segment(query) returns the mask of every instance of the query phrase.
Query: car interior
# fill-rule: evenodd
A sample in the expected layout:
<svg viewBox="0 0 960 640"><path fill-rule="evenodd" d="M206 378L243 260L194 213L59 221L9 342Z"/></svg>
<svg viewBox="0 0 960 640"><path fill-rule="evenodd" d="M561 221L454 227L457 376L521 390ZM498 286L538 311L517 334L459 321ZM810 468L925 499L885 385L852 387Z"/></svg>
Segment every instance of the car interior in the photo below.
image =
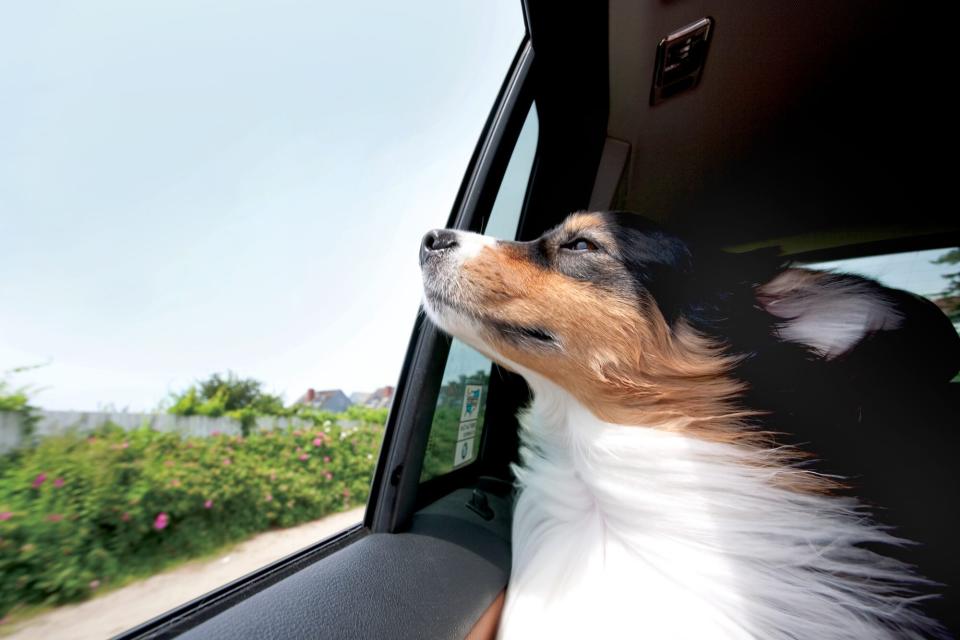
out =
<svg viewBox="0 0 960 640"><path fill-rule="evenodd" d="M945 159L953 139L950 101L945 99L947 39L930 32L931 16L904 3L818 0L801 3L752 3L718 0L566 3L526 0L523 5L527 31L474 151L450 215L448 227L532 239L577 210L629 210L734 252L775 246L795 264L960 246L960 217L948 214L953 175ZM516 412L530 399L524 380L494 365L480 382L483 415L470 449L440 472L423 474L454 351L463 347L437 331L421 314L414 327L362 523L122 634L122 638L482 637L491 630L510 574L512 475L518 444ZM958 528L957 433L960 384L951 381L960 366L956 332L932 314L917 319L916 342L878 347L861 375L841 389L813 379L805 388L811 400L789 417L790 440L815 453L818 470L848 477L856 495L877 508L879 519L916 544L895 551L942 587L925 608L955 633L960 632L957 606L960 558L951 544ZM499 216L507 182L520 173L521 195L507 220ZM521 140L534 138L530 161L512 161Z"/></svg>

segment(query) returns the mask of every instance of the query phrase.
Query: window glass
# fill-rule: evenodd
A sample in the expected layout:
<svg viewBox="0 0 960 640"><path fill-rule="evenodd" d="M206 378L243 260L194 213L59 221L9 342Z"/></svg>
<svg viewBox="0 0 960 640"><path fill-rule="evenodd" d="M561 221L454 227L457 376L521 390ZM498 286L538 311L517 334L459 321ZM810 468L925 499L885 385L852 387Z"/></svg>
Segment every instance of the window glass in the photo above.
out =
<svg viewBox="0 0 960 640"><path fill-rule="evenodd" d="M926 297L937 305L950 318L956 330L960 333L960 248L950 248L908 252L808 264L812 268L831 269L841 272L857 274L875 279L887 286L904 290ZM953 381L960 382L960 373Z"/></svg>
<svg viewBox="0 0 960 640"><path fill-rule="evenodd" d="M483 234L497 238L511 240L515 239L538 142L539 124L536 106L533 105L526 118L517 140L492 208L491 213Z"/></svg>
<svg viewBox="0 0 960 640"><path fill-rule="evenodd" d="M926 297L938 305L953 321L956 326L960 321L960 248L905 252L816 263L804 265L818 269L831 269L840 272L857 274L875 279L887 286L905 290Z"/></svg>
<svg viewBox="0 0 960 640"><path fill-rule="evenodd" d="M477 457L483 428L491 368L491 361L454 337L452 340L434 415L421 475L422 482L473 462ZM515 239L535 153L538 137L538 121L535 105L530 111L521 130L496 197L489 220L484 234L503 239Z"/></svg>
<svg viewBox="0 0 960 640"><path fill-rule="evenodd" d="M520 3L511 0L477 3L345 3L253 0L149 3L92 0L68 3L3 3L0 13L0 449L0 637L109 637L360 521L389 408L421 294L417 252L424 231L444 224L483 125L524 34Z"/></svg>

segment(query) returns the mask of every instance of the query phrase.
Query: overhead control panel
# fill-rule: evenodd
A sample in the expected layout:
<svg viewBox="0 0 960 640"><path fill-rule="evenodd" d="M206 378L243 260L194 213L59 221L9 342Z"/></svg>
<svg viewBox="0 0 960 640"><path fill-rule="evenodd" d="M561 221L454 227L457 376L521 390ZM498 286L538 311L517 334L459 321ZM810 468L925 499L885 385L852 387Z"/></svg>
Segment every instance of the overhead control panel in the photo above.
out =
<svg viewBox="0 0 960 640"><path fill-rule="evenodd" d="M705 17L663 38L658 45L653 84L650 97L650 104L655 105L686 90L693 88L699 83L703 70L713 30L713 18Z"/></svg>

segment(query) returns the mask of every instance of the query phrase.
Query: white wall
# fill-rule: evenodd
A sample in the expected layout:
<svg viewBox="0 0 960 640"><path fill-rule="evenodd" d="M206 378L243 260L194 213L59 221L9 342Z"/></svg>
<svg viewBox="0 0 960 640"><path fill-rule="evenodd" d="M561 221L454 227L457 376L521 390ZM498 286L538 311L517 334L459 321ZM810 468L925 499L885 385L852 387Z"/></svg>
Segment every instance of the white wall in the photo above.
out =
<svg viewBox="0 0 960 640"><path fill-rule="evenodd" d="M83 432L88 432L107 422L111 422L127 431L145 426L161 432L177 432L187 436L206 437L218 433L229 435L239 435L241 431L240 421L228 417L180 416L164 414L105 412L49 411L37 411L39 419L33 430L33 441L52 435L61 434L73 429ZM0 412L0 455L29 443L24 442L21 417L18 413ZM261 416L256 419L256 429L270 430L291 428L310 428L313 423L295 418ZM358 425L354 421L339 421L340 425L348 428Z"/></svg>

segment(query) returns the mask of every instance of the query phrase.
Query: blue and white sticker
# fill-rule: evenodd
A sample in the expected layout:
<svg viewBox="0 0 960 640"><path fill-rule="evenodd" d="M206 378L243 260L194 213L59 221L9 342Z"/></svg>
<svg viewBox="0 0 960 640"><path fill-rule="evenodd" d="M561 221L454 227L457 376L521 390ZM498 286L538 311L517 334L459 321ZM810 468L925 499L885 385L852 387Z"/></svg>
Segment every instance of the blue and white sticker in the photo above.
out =
<svg viewBox="0 0 960 640"><path fill-rule="evenodd" d="M476 419L479 414L483 385L477 385L470 384L465 385L464 398L460 420L463 421Z"/></svg>

